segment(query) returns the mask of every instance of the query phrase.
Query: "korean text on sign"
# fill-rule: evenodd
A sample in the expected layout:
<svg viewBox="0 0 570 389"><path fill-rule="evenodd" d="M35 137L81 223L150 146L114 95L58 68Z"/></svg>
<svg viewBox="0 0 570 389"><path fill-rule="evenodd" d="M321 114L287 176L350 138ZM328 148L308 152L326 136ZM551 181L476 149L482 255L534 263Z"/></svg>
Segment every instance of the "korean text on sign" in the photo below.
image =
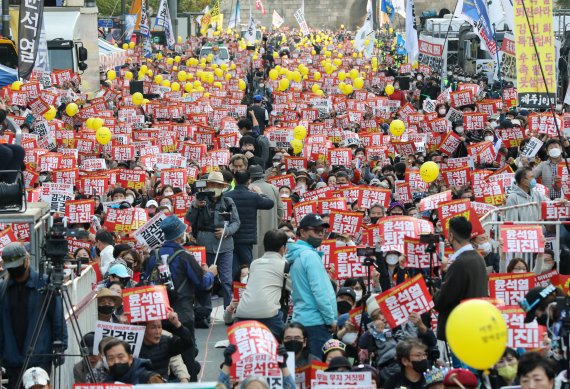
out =
<svg viewBox="0 0 570 389"><path fill-rule="evenodd" d="M543 253L545 244L544 235L540 226L516 225L506 225L501 227L501 237L504 243L503 246L503 252L508 253Z"/></svg>
<svg viewBox="0 0 570 389"><path fill-rule="evenodd" d="M123 300L124 310L128 317L130 323L143 322L155 320L164 320L168 318L168 312L170 308L167 292L165 286L161 285L149 286L124 289L123 294Z"/></svg>
<svg viewBox="0 0 570 389"><path fill-rule="evenodd" d="M519 306L505 306L499 308L504 319L507 325L508 335L507 347L514 348L534 349L543 347L543 343L545 330L545 326L539 326L537 322L525 323L524 321L526 314Z"/></svg>
<svg viewBox="0 0 570 389"><path fill-rule="evenodd" d="M535 286L536 279L534 273L510 273L508 274L493 274L489 276L489 287L490 297L495 299L504 301L504 305L517 305L519 300L523 298L529 290Z"/></svg>

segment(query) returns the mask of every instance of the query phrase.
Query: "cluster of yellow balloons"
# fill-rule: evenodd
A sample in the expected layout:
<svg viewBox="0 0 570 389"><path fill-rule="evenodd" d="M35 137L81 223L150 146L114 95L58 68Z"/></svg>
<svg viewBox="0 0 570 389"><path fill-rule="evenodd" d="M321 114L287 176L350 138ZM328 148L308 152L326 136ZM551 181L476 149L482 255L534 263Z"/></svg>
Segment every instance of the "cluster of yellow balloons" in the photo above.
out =
<svg viewBox="0 0 570 389"><path fill-rule="evenodd" d="M354 88L353 85L344 83L345 82L340 82L338 86L339 90L345 95L349 95L353 93L354 92Z"/></svg>
<svg viewBox="0 0 570 389"><path fill-rule="evenodd" d="M95 118L91 117L86 120L86 124L85 122L87 128L93 130L97 130L103 127L104 123L104 120L100 118Z"/></svg>

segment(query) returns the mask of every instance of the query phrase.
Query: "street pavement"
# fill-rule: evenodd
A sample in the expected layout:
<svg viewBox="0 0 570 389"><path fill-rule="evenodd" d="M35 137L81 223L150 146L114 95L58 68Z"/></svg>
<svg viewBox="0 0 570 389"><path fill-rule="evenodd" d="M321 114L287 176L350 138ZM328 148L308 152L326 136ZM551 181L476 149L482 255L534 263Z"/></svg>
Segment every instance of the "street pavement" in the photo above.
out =
<svg viewBox="0 0 570 389"><path fill-rule="evenodd" d="M199 350L199 354L197 359L200 363L202 367L199 377L199 381L217 381L219 373L219 369L220 365L223 361L223 354L224 348L215 348L216 343L227 340L227 335L226 331L228 327L224 323L222 319L223 313L223 298L212 299L213 309L211 319L211 326L207 329L196 329L196 337Z"/></svg>

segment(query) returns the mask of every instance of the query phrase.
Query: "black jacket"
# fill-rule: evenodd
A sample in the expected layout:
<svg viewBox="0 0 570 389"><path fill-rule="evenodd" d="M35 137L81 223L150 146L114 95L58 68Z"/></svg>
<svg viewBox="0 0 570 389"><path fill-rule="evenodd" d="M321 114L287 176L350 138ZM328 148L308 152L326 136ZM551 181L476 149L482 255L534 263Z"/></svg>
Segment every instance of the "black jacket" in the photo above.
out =
<svg viewBox="0 0 570 389"><path fill-rule="evenodd" d="M140 353L140 357L150 360L152 364L153 370L160 374L163 378L168 379L168 368L171 357L178 355L192 347L193 343L192 336L189 329L183 325L179 328L172 328L172 337L162 335L158 345L147 345L143 343Z"/></svg>
<svg viewBox="0 0 570 389"><path fill-rule="evenodd" d="M225 196L231 198L234 202L236 206L241 224L238 230L233 236L234 244L257 244L257 209L267 210L272 209L274 205L274 201L263 195L258 194L249 190L245 185L236 185L235 189L226 193Z"/></svg>
<svg viewBox="0 0 570 389"><path fill-rule="evenodd" d="M448 318L452 310L464 300L473 298L488 297L488 278L484 260L476 250L469 250L460 254L450 266L444 277L440 290L433 295L434 307L438 312L437 338L440 340L446 340L445 335L445 329Z"/></svg>
<svg viewBox="0 0 570 389"><path fill-rule="evenodd" d="M150 361L146 359L134 358L131 366L128 372L122 377L115 377L110 373L104 381L111 383L118 381L123 383L136 385L137 384L148 384L151 378L159 374L151 370L152 366Z"/></svg>

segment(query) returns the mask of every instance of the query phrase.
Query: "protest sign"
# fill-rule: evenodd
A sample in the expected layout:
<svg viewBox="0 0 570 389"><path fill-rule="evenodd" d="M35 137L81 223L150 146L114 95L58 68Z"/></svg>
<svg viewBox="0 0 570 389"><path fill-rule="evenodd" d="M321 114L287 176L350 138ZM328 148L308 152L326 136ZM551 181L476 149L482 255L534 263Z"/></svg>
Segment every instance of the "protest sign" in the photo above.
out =
<svg viewBox="0 0 570 389"><path fill-rule="evenodd" d="M71 224L84 223L90 223L95 211L95 203L93 199L89 200L70 200L65 203L65 215L67 219L67 223Z"/></svg>
<svg viewBox="0 0 570 389"><path fill-rule="evenodd" d="M544 336L546 331L545 327L538 324L536 320L526 324L524 321L526 314L519 306L515 305L516 306L503 306L499 308L504 319L507 325L508 335L507 347L515 349L519 348L530 349L544 348Z"/></svg>
<svg viewBox="0 0 570 389"><path fill-rule="evenodd" d="M544 237L541 226L523 225L512 225L506 224L501 226L500 233L503 244L502 252L507 253L543 253L545 244Z"/></svg>
<svg viewBox="0 0 570 389"><path fill-rule="evenodd" d="M145 326L117 323L97 321L95 327L93 351L94 355L99 355L99 344L104 337L112 337L127 342L131 347L131 352L134 357L138 357L142 346L145 330Z"/></svg>
<svg viewBox="0 0 570 389"><path fill-rule="evenodd" d="M315 377L311 383L311 388L333 388L342 387L363 388L372 387L371 372L333 372L317 371Z"/></svg>
<svg viewBox="0 0 570 389"><path fill-rule="evenodd" d="M167 217L162 211L154 216L138 229L133 233L133 236L139 244L148 246L149 248L154 249L160 247L164 242L164 234L160 226L162 221Z"/></svg>
<svg viewBox="0 0 570 389"><path fill-rule="evenodd" d="M247 284L239 282L234 281L232 284L233 290L233 298L236 302L240 301L243 294L247 285Z"/></svg>
<svg viewBox="0 0 570 389"><path fill-rule="evenodd" d="M343 211L333 210L330 215L330 231L340 234L345 234L353 236L359 231L362 224L363 216L364 216L362 212Z"/></svg>
<svg viewBox="0 0 570 389"><path fill-rule="evenodd" d="M505 305L517 305L519 300L525 296L527 292L535 286L536 279L534 273L510 273L506 274L493 274L489 275L489 289L490 297L503 301Z"/></svg>
<svg viewBox="0 0 570 389"><path fill-rule="evenodd" d="M156 285L152 286L146 286L123 289L123 303L124 311L128 318L130 323L144 322L154 320L164 320L168 318L168 314L170 307L167 291L165 286L161 285Z"/></svg>

